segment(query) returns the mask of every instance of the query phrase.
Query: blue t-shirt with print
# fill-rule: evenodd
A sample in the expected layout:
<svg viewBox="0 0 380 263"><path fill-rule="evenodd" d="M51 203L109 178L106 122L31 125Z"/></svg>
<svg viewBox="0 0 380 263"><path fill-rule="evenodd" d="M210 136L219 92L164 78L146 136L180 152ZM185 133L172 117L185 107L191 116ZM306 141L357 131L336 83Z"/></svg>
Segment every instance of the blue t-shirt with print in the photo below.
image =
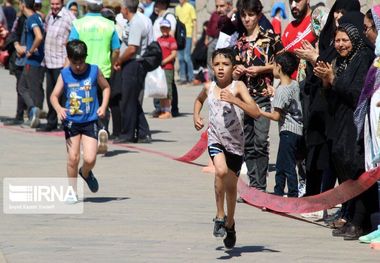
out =
<svg viewBox="0 0 380 263"><path fill-rule="evenodd" d="M65 108L69 110L66 114L66 120L76 123L82 123L97 120L98 118L97 112L99 105L97 94L97 79L99 68L95 65L87 64L88 66L86 71L82 75L77 75L72 71L71 67L67 67L61 70L61 74L64 84L64 96L66 99L66 103Z"/></svg>
<svg viewBox="0 0 380 263"><path fill-rule="evenodd" d="M44 36L44 28L42 20L40 16L36 13L34 13L34 14L27 18L26 23L26 49L29 50L32 46L35 38L35 34L34 33L33 28L37 26L40 28L42 36L43 34ZM28 64L34 66L40 66L42 61L44 57L44 42L42 42L39 46L33 53L30 57L26 59L26 64Z"/></svg>

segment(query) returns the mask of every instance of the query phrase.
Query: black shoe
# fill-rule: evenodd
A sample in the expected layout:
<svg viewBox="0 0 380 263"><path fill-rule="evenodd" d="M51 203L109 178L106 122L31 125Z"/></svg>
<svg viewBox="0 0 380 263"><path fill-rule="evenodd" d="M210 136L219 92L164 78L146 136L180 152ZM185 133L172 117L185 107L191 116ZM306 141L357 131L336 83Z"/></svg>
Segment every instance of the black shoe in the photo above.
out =
<svg viewBox="0 0 380 263"><path fill-rule="evenodd" d="M82 174L82 168L79 169L79 174L87 184L89 188L93 193L97 192L99 187L98 182L91 170L86 178L84 178Z"/></svg>
<svg viewBox="0 0 380 263"><path fill-rule="evenodd" d="M231 249L235 246L236 242L236 238L235 223L234 223L231 228L229 228L225 227L227 235L225 239L223 241L226 249Z"/></svg>
<svg viewBox="0 0 380 263"><path fill-rule="evenodd" d="M214 223L214 226L213 235L216 237L224 238L226 234L225 224L226 218L227 217L221 218L217 218L217 217L213 219Z"/></svg>
<svg viewBox="0 0 380 263"><path fill-rule="evenodd" d="M20 125L24 123L24 121L20 119L12 119L4 121L3 125L6 126Z"/></svg>
<svg viewBox="0 0 380 263"><path fill-rule="evenodd" d="M109 140L118 140L119 139L119 135L117 135L113 134L109 136Z"/></svg>
<svg viewBox="0 0 380 263"><path fill-rule="evenodd" d="M339 228L332 230L332 235L336 237L343 237L345 233L347 228L351 225L350 223L346 223L346 224Z"/></svg>
<svg viewBox="0 0 380 263"><path fill-rule="evenodd" d="M172 117L176 117L180 116L180 115L179 111L171 111Z"/></svg>
<svg viewBox="0 0 380 263"><path fill-rule="evenodd" d="M150 135L147 135L143 137L139 137L137 141L137 143L151 143L152 141L152 139Z"/></svg>
<svg viewBox="0 0 380 263"><path fill-rule="evenodd" d="M236 201L238 203L245 203L245 201L242 197L238 197Z"/></svg>
<svg viewBox="0 0 380 263"><path fill-rule="evenodd" d="M364 232L362 228L360 226L352 225L354 224L349 224L349 225L346 229L345 233L343 234L344 240L358 240L360 236L362 236Z"/></svg>
<svg viewBox="0 0 380 263"><path fill-rule="evenodd" d="M128 139L121 137L117 137L119 138L115 138L113 141L113 144L119 144L130 143L134 143L137 141L134 139Z"/></svg>
<svg viewBox="0 0 380 263"><path fill-rule="evenodd" d="M47 126L39 128L36 129L37 132L51 132L57 129L57 127L48 126L47 124Z"/></svg>

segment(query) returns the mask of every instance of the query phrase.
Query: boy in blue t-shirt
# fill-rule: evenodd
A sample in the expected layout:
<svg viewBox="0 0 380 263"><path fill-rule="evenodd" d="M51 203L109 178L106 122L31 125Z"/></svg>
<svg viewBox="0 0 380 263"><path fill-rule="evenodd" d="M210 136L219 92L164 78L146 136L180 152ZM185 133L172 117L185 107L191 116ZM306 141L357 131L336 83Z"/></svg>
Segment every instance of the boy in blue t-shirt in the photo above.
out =
<svg viewBox="0 0 380 263"><path fill-rule="evenodd" d="M34 0L20 0L20 10L27 18L23 30L23 37L25 45L18 49L18 56L25 58L25 64L18 85L19 91L28 109L29 120L27 123L32 128L36 128L40 125L39 114L43 106L44 94L43 86L44 72L44 67L42 67L41 63L44 57L44 25L40 16L34 10Z"/></svg>
<svg viewBox="0 0 380 263"><path fill-rule="evenodd" d="M78 172L78 167L80 159L80 145L82 142L83 148L83 165L79 170L79 174L86 182L92 192L97 192L98 188L98 183L92 171L95 165L97 152L98 128L97 121L99 117L104 117L107 107L110 95L110 87L98 66L85 63L87 55L87 45L82 41L78 40L74 40L67 43L66 48L70 66L62 69L50 99L52 104L64 126L68 156L67 167L67 171L69 179L76 179L69 183L76 189L76 180ZM100 107L98 102L97 91L98 85L102 90L103 98ZM65 107L62 107L59 102L59 97L63 94L66 99Z"/></svg>
<svg viewBox="0 0 380 263"><path fill-rule="evenodd" d="M299 83L291 79L291 75L297 68L298 64L298 60L296 56L289 52L285 52L275 57L274 62L273 74L275 78L280 79L280 84L275 93L272 103L273 111L269 113L261 110L261 115L272 120L279 122L280 142L277 156L276 167L275 183L274 193L283 197L286 181L288 188L288 197L298 197L298 182L296 170L296 156L302 141L303 124L301 103L300 98Z"/></svg>

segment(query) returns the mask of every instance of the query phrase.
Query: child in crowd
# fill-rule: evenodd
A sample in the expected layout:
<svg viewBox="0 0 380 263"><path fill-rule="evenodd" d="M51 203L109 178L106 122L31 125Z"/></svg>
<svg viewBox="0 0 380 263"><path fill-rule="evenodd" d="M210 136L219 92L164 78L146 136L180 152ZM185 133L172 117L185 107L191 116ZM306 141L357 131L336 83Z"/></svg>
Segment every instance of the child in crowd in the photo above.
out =
<svg viewBox="0 0 380 263"><path fill-rule="evenodd" d="M98 126L97 122L99 117L104 117L109 99L110 95L110 87L99 68L95 65L86 64L85 60L87 56L87 45L82 41L78 40L74 40L67 43L66 50L70 65L62 70L50 99L53 106L64 127L68 155L67 168L67 172L69 179L74 185L74 189L76 189L76 180L78 172L78 167L80 159L80 145L83 144L83 165L79 170L79 174L86 182L92 192L98 192L98 183L92 171L95 165L97 152ZM97 91L98 85L102 90L103 98L100 107L98 102ZM64 108L59 104L59 97L63 94L67 100Z"/></svg>
<svg viewBox="0 0 380 263"><path fill-rule="evenodd" d="M275 56L273 73L274 77L280 80L280 84L275 93L272 103L273 111L269 113L261 110L261 115L272 120L279 122L280 139L276 165L275 186L274 193L283 197L286 180L288 188L288 197L298 197L298 183L296 169L296 159L297 151L301 143L303 125L299 86L297 82L291 79L292 73L297 69L298 63L296 56L286 51L285 53Z"/></svg>
<svg viewBox="0 0 380 263"><path fill-rule="evenodd" d="M214 51L212 58L212 67L217 81L205 86L196 99L194 105L194 125L197 130L203 129L204 124L200 114L204 102L208 97L209 113L208 142L208 151L215 167L215 182L214 186L217 212L214 221L214 227L213 236L224 238L224 244L227 249L233 248L236 242L235 222L234 217L237 194L237 182L239 173L243 162L244 146L243 116L244 112L256 119L261 114L255 102L250 96L244 83L240 81L233 81L232 77L232 73L235 62L232 49L225 48ZM225 196L227 205L227 216L225 216L224 203Z"/></svg>
<svg viewBox="0 0 380 263"><path fill-rule="evenodd" d="M177 52L177 44L175 38L170 35L171 25L170 21L164 18L160 23L160 29L162 33L162 36L158 38L158 42L161 48L162 52L162 61L161 65L164 70L168 89L168 93L167 98L160 100L160 104L161 112L158 116L159 119L167 119L172 118L171 111L172 87L174 80L174 64Z"/></svg>

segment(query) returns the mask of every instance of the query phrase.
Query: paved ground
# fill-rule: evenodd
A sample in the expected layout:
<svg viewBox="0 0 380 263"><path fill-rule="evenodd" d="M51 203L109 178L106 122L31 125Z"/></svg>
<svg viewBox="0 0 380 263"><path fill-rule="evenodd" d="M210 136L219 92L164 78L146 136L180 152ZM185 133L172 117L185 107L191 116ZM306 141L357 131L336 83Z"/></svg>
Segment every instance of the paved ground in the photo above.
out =
<svg viewBox="0 0 380 263"><path fill-rule="evenodd" d="M111 145L108 156L99 156L95 172L100 183L100 191L94 195L85 189L84 213L79 215L11 215L0 213L0 262L217 262L228 260L242 262L380 262L380 252L371 250L368 246L354 241L348 242L331 236L331 230L324 227L265 212L243 204L238 204L236 216L237 240L236 248L228 252L223 250L222 241L212 237L212 219L215 213L212 175L202 173L200 166L182 163L172 160L165 155L180 156L193 146L201 134L192 129L192 102L201 87L179 87L181 117L169 120L149 119L153 135L153 144L139 144L119 146ZM65 145L62 137L37 133L30 129L8 128L0 124L0 178L11 177L65 177ZM0 115L11 117L15 111L15 80L5 71L0 69ZM275 161L277 145L277 126L272 124L271 139L271 164ZM151 101L146 99L144 107L147 113L152 110ZM196 163L207 164L207 157L205 153ZM273 171L269 177L270 190L273 186Z"/></svg>

